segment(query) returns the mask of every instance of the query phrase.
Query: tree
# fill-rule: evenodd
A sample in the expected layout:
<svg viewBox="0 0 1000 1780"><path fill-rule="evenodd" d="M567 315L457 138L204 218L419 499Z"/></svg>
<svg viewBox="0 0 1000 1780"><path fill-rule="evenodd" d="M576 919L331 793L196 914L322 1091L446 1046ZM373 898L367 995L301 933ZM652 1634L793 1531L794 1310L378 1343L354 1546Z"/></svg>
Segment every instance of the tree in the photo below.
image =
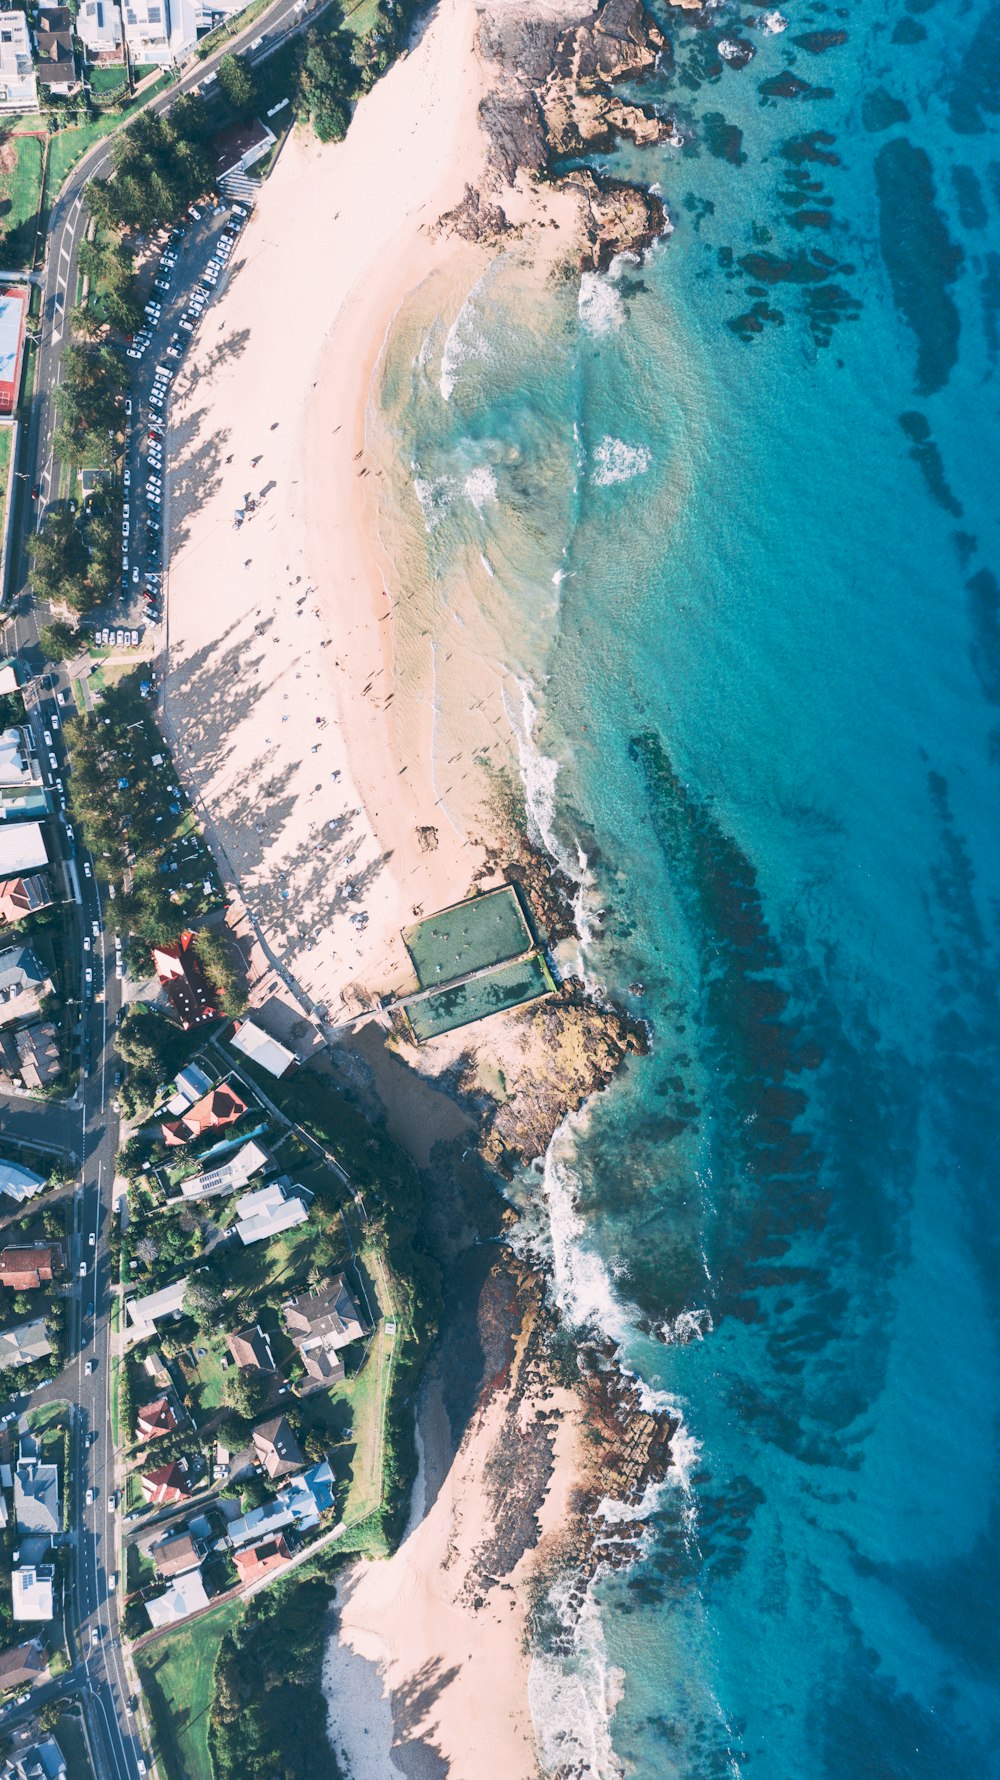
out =
<svg viewBox="0 0 1000 1780"><path fill-rule="evenodd" d="M198 959L206 975L216 990L222 1012L230 1018L238 1018L248 1006L246 993L237 976L231 944L225 934L203 927L196 935L195 947Z"/></svg>
<svg viewBox="0 0 1000 1780"><path fill-rule="evenodd" d="M256 96L256 85L252 69L244 57L230 53L222 57L217 70L219 86L232 110L238 113L248 110L253 106Z"/></svg>
<svg viewBox="0 0 1000 1780"><path fill-rule="evenodd" d="M216 1319L221 1306L221 1295L217 1288L207 1279L202 1276L188 1281L183 1297L183 1308L186 1313L192 1316L201 1328L209 1327Z"/></svg>
<svg viewBox="0 0 1000 1780"><path fill-rule="evenodd" d="M146 1235L140 1238L135 1245L135 1253L138 1258L143 1261L147 1268L151 1268L157 1258L159 1252L157 1244L151 1236Z"/></svg>
<svg viewBox="0 0 1000 1780"><path fill-rule="evenodd" d="M85 545L75 518L67 506L54 505L47 508L42 527L28 542L35 591L47 599L65 601L78 609L83 609L87 601L86 578L89 564Z"/></svg>
<svg viewBox="0 0 1000 1780"><path fill-rule="evenodd" d="M252 1418L268 1405L271 1393L271 1384L269 1379L259 1372L251 1370L240 1370L227 1383L226 1394L233 1407L241 1416Z"/></svg>

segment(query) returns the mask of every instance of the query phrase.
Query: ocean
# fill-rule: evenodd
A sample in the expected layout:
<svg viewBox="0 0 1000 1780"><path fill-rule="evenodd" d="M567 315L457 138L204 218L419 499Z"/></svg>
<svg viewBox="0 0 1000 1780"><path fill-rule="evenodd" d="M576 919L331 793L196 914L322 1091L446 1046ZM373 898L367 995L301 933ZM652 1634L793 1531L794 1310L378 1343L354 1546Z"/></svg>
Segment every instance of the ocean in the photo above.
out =
<svg viewBox="0 0 1000 1780"><path fill-rule="evenodd" d="M379 415L406 471L394 498L402 564L419 551L430 591L400 635L402 674L434 701L440 779L481 685L484 717L473 739L481 765L518 761L534 834L577 880L580 940L559 957L648 1022L652 1050L557 1135L547 1157L515 1184L527 1240L546 1250L566 1318L613 1332L646 1393L682 1418L673 1469L632 1567L596 1584L568 1652L537 1652L531 1698L544 1764L645 1780L960 1780L1000 1773L997 1084L1000 1073L1000 543L996 502L1000 325L1000 8L905 0L792 5L783 16L731 7L665 17L673 51L639 95L673 117L676 143L604 158L605 170L659 184L674 228L646 260L536 290L502 257L454 317L434 320L432 299L399 328L387 354Z"/></svg>

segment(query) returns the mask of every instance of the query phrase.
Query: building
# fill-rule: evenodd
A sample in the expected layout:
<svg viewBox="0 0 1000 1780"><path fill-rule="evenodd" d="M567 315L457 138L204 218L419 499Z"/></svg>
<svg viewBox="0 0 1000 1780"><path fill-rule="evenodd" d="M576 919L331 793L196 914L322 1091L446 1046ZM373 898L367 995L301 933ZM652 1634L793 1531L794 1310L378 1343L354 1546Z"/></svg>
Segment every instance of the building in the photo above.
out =
<svg viewBox="0 0 1000 1780"><path fill-rule="evenodd" d="M203 1554L202 1545L189 1532L168 1537L152 1545L148 1550L160 1576L172 1578L200 1568Z"/></svg>
<svg viewBox="0 0 1000 1780"><path fill-rule="evenodd" d="M268 1335L255 1324L227 1337L227 1345L234 1361L240 1368L271 1372L276 1370Z"/></svg>
<svg viewBox="0 0 1000 1780"><path fill-rule="evenodd" d="M0 880L0 927L13 924L52 905L47 878L43 872Z"/></svg>
<svg viewBox="0 0 1000 1780"><path fill-rule="evenodd" d="M289 1182L279 1180L245 1195L236 1201L237 1220L234 1226L243 1244L247 1245L270 1238L307 1220L306 1190Z"/></svg>
<svg viewBox="0 0 1000 1780"><path fill-rule="evenodd" d="M69 97L79 86L71 31L48 31L40 30L37 34L38 61L36 67L38 81L52 94Z"/></svg>
<svg viewBox="0 0 1000 1780"><path fill-rule="evenodd" d="M29 1686L39 1679L48 1677L48 1660L44 1645L40 1639L36 1638L0 1652L0 1691Z"/></svg>
<svg viewBox="0 0 1000 1780"><path fill-rule="evenodd" d="M194 1568L172 1579L164 1594L144 1602L151 1626L159 1628L175 1624L210 1604L199 1568Z"/></svg>
<svg viewBox="0 0 1000 1780"><path fill-rule="evenodd" d="M38 109L38 96L26 15L22 10L0 12L0 113L20 113ZM0 314L0 341L3 335L3 320ZM0 359L4 356L0 344ZM5 411L13 412L13 406Z"/></svg>
<svg viewBox="0 0 1000 1780"><path fill-rule="evenodd" d="M23 1457L24 1444L22 1440L22 1453L15 1471L14 1484L15 1516L19 1533L54 1536L60 1531L61 1525L58 1469L57 1465L43 1462L38 1456Z"/></svg>
<svg viewBox="0 0 1000 1780"><path fill-rule="evenodd" d="M59 1745L51 1735L25 1749L13 1751L0 1771L0 1780L67 1780L67 1764Z"/></svg>
<svg viewBox="0 0 1000 1780"><path fill-rule="evenodd" d="M19 788L39 784L41 780L41 772L36 755L31 750L29 733L25 727L12 727L0 732L0 785Z"/></svg>
<svg viewBox="0 0 1000 1780"><path fill-rule="evenodd" d="M304 1466L305 1458L285 1417L279 1416L253 1429L252 1444L257 1460L272 1480L291 1474Z"/></svg>
<svg viewBox="0 0 1000 1780"><path fill-rule="evenodd" d="M235 1049L278 1079L286 1075L297 1066L297 1058L293 1053L265 1032L263 1028L249 1018L236 1026L230 1042Z"/></svg>
<svg viewBox="0 0 1000 1780"><path fill-rule="evenodd" d="M20 1203L36 1196L45 1187L45 1180L19 1164L0 1158L0 1191Z"/></svg>
<svg viewBox="0 0 1000 1780"><path fill-rule="evenodd" d="M132 1326L127 1332L127 1339L137 1341L153 1334L157 1323L168 1318L177 1319L183 1314L183 1299L188 1281L186 1276L159 1291L140 1298L126 1299L126 1311L128 1319Z"/></svg>
<svg viewBox="0 0 1000 1780"><path fill-rule="evenodd" d="M15 1621L50 1621L54 1615L54 1568L50 1565L26 1565L13 1569L11 1578L13 1617Z"/></svg>
<svg viewBox="0 0 1000 1780"><path fill-rule="evenodd" d="M228 1528L229 1539L235 1549L264 1538L269 1538L293 1525L296 1517L287 1504L276 1498L274 1502L265 1505L231 1521Z"/></svg>
<svg viewBox="0 0 1000 1780"><path fill-rule="evenodd" d="M0 660L0 696L20 691L24 677L21 663L17 656L10 656Z"/></svg>
<svg viewBox="0 0 1000 1780"><path fill-rule="evenodd" d="M91 64L119 64L123 58L121 17L119 6L112 0L81 0L75 27Z"/></svg>
<svg viewBox="0 0 1000 1780"><path fill-rule="evenodd" d="M215 160L215 179L217 183L233 173L246 173L250 167L263 158L276 141L276 137L260 119L230 126L213 137L209 146Z"/></svg>
<svg viewBox="0 0 1000 1780"><path fill-rule="evenodd" d="M300 1294L286 1301L282 1307L284 1324L302 1359L309 1377L318 1383L329 1384L344 1376L344 1366L337 1356L341 1349L364 1336L366 1330L341 1274L325 1282L312 1293Z"/></svg>
<svg viewBox="0 0 1000 1780"><path fill-rule="evenodd" d="M8 821L4 819L6 811L0 808L0 876L7 878L37 870L48 864L48 855L41 825L38 821Z"/></svg>
<svg viewBox="0 0 1000 1780"><path fill-rule="evenodd" d="M138 1440L147 1442L164 1436L177 1428L178 1422L173 1410L166 1397L162 1397L144 1406L137 1411L136 1423Z"/></svg>
<svg viewBox="0 0 1000 1780"><path fill-rule="evenodd" d="M233 1154L227 1161L216 1168L196 1174L181 1182L181 1193L185 1198L194 1199L227 1194L245 1187L254 1175L270 1165L270 1156L257 1142L249 1141Z"/></svg>
<svg viewBox="0 0 1000 1780"><path fill-rule="evenodd" d="M233 1561L243 1585L253 1583L274 1570L282 1568L290 1559L291 1554L282 1534L278 1535L250 1549L233 1552Z"/></svg>
<svg viewBox="0 0 1000 1780"><path fill-rule="evenodd" d="M0 952L0 1026L11 1025L37 1016L41 1011L42 999L52 992L52 984L35 955L26 944Z"/></svg>
<svg viewBox="0 0 1000 1780"><path fill-rule="evenodd" d="M177 1460L154 1471L140 1476L140 1487L147 1502L152 1505L162 1506L186 1500L190 1495L186 1463L182 1460Z"/></svg>
<svg viewBox="0 0 1000 1780"><path fill-rule="evenodd" d="M276 1502L289 1511L301 1532L311 1530L319 1524L321 1513L334 1509L335 1503L333 1474L328 1459L324 1458L307 1470L291 1478L276 1498Z"/></svg>
<svg viewBox="0 0 1000 1780"><path fill-rule="evenodd" d="M175 1116L182 1115L193 1104L212 1088L212 1079L199 1067L192 1063L184 1067L174 1078L176 1092L166 1106L166 1111Z"/></svg>
<svg viewBox="0 0 1000 1780"><path fill-rule="evenodd" d="M182 1145L212 1129L221 1129L237 1121L247 1110L246 1102L224 1083L213 1088L176 1120L165 1121L161 1128L164 1139L168 1145L175 1147Z"/></svg>
<svg viewBox="0 0 1000 1780"><path fill-rule="evenodd" d="M0 1284L17 1291L31 1290L52 1282L55 1274L64 1268L63 1250L59 1244L46 1245L37 1243L29 1247L5 1248L0 1254Z"/></svg>
<svg viewBox="0 0 1000 1780"><path fill-rule="evenodd" d="M184 1030L200 1022L217 1018L213 992L200 966L194 946L194 935L186 930L176 942L152 948L154 969ZM125 6L126 19L131 8Z"/></svg>
<svg viewBox="0 0 1000 1780"><path fill-rule="evenodd" d="M10 1367L18 1367L48 1357L54 1351L47 1337L45 1318L43 1317L0 1332L0 1370Z"/></svg>
<svg viewBox="0 0 1000 1780"><path fill-rule="evenodd" d="M62 1066L54 1026L41 1020L34 1020L23 1026L0 1030L0 1087L22 1088L26 1090L36 1090L53 1082L61 1073Z"/></svg>

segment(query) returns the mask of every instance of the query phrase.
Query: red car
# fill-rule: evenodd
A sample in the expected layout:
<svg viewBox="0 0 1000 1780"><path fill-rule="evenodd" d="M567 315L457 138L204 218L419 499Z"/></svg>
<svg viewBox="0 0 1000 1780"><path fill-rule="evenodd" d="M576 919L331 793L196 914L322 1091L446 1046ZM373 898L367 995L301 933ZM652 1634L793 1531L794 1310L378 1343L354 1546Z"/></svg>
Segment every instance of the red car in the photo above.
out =
<svg viewBox="0 0 1000 1780"><path fill-rule="evenodd" d="M40 492L40 484L36 484L32 487L31 494L31 498L35 499L39 498Z"/></svg>

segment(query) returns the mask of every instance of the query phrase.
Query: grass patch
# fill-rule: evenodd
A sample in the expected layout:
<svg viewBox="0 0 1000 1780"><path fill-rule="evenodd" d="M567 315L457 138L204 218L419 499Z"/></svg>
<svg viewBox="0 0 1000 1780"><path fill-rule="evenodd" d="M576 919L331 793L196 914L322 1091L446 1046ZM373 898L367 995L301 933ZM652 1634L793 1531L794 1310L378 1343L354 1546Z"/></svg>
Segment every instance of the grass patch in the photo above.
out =
<svg viewBox="0 0 1000 1780"><path fill-rule="evenodd" d="M10 479L11 463L11 450L13 431L11 425L0 426L0 541L2 541L8 498L8 483Z"/></svg>
<svg viewBox="0 0 1000 1780"><path fill-rule="evenodd" d="M156 1757L171 1780L215 1780L208 1745L209 1712L212 1705L214 1665L223 1638L243 1612L243 1604L231 1600L186 1628L179 1629L150 1646L136 1650L135 1657L152 1724Z"/></svg>
<svg viewBox="0 0 1000 1780"><path fill-rule="evenodd" d="M93 67L89 73L89 83L94 94L103 98L124 89L127 83L127 75L123 65L119 65Z"/></svg>
<svg viewBox="0 0 1000 1780"><path fill-rule="evenodd" d="M33 258L37 222L42 195L45 142L44 137L24 135L9 138L9 146L13 148L16 157L12 168L0 175L0 216L3 228L3 239L0 245L0 261L7 269L18 269L30 266Z"/></svg>
<svg viewBox="0 0 1000 1780"><path fill-rule="evenodd" d="M63 1710L56 1726L54 1734L67 1763L67 1772L77 1780L94 1780L93 1770L78 1708Z"/></svg>

